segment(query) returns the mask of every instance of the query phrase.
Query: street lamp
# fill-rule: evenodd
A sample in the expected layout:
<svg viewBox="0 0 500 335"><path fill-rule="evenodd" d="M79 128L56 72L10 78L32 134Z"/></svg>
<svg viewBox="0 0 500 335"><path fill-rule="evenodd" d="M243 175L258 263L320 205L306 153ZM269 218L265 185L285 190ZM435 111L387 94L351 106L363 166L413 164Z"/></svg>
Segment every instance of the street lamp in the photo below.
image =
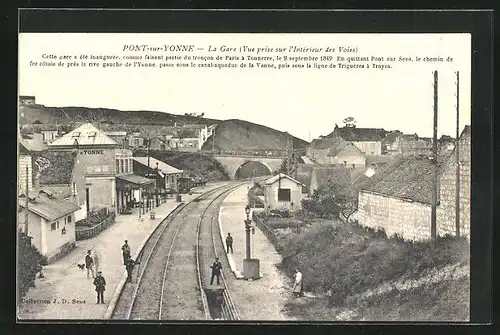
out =
<svg viewBox="0 0 500 335"><path fill-rule="evenodd" d="M246 258L247 260L251 258L250 245L250 240L251 222L252 222L250 218L250 207L248 204L245 208L246 218L245 222L246 240Z"/></svg>
<svg viewBox="0 0 500 335"><path fill-rule="evenodd" d="M259 263L259 259L252 259L251 257L250 242L251 244L250 237L250 233L252 229L251 224L252 220L250 218L250 214L251 210L249 205L246 205L245 210L246 218L245 222L246 242L246 257L243 261L243 274L245 279L256 279L260 277Z"/></svg>

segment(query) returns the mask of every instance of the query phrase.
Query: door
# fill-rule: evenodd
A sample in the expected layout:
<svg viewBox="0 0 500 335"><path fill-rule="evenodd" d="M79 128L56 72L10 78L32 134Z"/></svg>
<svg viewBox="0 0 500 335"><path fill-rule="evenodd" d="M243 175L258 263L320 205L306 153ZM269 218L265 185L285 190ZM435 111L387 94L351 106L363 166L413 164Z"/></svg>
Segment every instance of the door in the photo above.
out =
<svg viewBox="0 0 500 335"><path fill-rule="evenodd" d="M87 213L90 212L90 198L89 189L87 186L86 191L86 207Z"/></svg>

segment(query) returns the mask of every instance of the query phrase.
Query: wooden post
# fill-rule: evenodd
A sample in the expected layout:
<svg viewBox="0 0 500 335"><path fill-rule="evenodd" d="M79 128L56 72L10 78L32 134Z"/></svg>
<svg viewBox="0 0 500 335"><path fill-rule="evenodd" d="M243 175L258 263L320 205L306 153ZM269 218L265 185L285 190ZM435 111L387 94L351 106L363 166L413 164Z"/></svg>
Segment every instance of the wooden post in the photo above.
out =
<svg viewBox="0 0 500 335"><path fill-rule="evenodd" d="M456 183L455 202L456 200L455 207L455 219L456 237L460 237L460 172L459 149L459 91L459 71L456 72L457 77L456 108L456 139L455 150L456 172Z"/></svg>
<svg viewBox="0 0 500 335"><path fill-rule="evenodd" d="M431 236L432 240L435 240L437 235L436 232L437 228L436 221L437 193L437 144L438 110L438 71L434 71L434 106L433 135L432 158L433 171L432 186L431 211Z"/></svg>

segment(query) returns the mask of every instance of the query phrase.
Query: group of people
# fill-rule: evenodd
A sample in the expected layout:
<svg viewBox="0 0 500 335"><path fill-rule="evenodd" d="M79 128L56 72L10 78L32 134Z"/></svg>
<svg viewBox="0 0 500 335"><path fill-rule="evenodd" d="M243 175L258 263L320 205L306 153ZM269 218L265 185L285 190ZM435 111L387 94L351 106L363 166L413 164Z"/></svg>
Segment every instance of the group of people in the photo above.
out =
<svg viewBox="0 0 500 335"><path fill-rule="evenodd" d="M95 251L93 256L90 249L85 257L85 263L87 270L87 278L90 278L90 273L94 279L95 292L97 292L97 303L104 303L104 294L106 283L106 281L99 269L99 257ZM125 242L121 247L123 260L127 273L127 282L132 282L132 274L134 266L140 263L131 259L131 250L127 240ZM217 256L214 262L210 267L211 269L211 276L210 285L212 285L215 278L218 286L220 283L220 278L222 270L222 266ZM297 267L295 274L295 279L292 291L293 291L294 296L298 297L303 295L303 285L302 274ZM229 232L226 238L227 253L233 253L233 239ZM94 274L94 266L97 273L96 277Z"/></svg>

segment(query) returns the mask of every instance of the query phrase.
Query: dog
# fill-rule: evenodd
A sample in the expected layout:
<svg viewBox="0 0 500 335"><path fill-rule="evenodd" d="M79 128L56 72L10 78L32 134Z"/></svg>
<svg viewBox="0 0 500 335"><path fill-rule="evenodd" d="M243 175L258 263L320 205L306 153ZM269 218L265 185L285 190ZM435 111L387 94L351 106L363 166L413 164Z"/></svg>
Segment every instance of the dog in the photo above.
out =
<svg viewBox="0 0 500 335"><path fill-rule="evenodd" d="M80 270L84 270L85 266L85 264L77 264L77 265Z"/></svg>

